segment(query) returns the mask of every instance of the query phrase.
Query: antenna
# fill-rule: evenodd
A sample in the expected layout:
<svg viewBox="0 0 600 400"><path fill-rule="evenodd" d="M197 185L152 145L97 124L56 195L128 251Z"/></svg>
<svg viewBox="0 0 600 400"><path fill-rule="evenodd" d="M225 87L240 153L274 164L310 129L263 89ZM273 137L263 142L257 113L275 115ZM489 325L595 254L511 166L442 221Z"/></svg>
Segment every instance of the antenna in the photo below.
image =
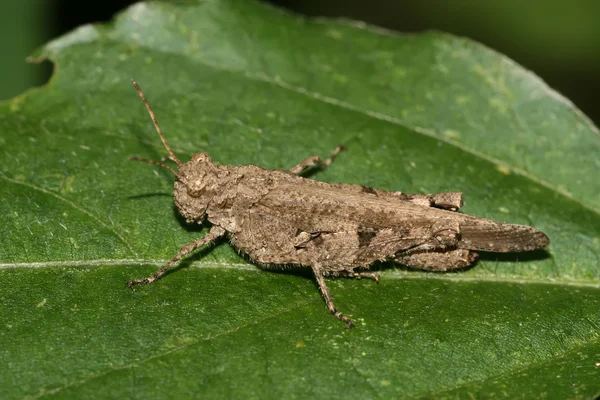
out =
<svg viewBox="0 0 600 400"><path fill-rule="evenodd" d="M172 168L164 163L149 159L139 157L135 157L131 156L133 157L129 157L129 160L139 161L144 162L155 165L160 166L169 170L175 174L177 177L177 171L176 171Z"/></svg>
<svg viewBox="0 0 600 400"><path fill-rule="evenodd" d="M158 123L154 113L151 108L143 92L140 87L134 79L131 79L132 83L141 99L145 105L155 127L163 143L169 154L169 159L173 161L180 167L184 164L176 157L174 153L169 146L164 136ZM165 167L169 169L174 172L174 170L164 164L152 160L136 158L130 158L138 161L150 162L149 163Z"/></svg>

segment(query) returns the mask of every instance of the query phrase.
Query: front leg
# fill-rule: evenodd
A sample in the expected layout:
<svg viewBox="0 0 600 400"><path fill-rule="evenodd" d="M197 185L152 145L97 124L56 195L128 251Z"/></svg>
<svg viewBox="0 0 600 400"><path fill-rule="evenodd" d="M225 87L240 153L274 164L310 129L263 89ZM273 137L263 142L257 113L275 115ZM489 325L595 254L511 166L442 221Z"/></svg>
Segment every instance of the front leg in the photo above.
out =
<svg viewBox="0 0 600 400"><path fill-rule="evenodd" d="M130 280L126 285L131 288L136 285L143 285L151 283L160 278L166 273L168 269L176 263L183 257L205 244L209 243L221 236L225 235L225 230L222 228L214 225L206 236L188 244L181 248L179 252L167 263L151 276L143 279Z"/></svg>
<svg viewBox="0 0 600 400"><path fill-rule="evenodd" d="M304 172L308 169L316 166L323 169L329 166L337 156L340 152L346 149L346 146L341 145L336 147L336 148L332 153L327 159L323 160L317 155L314 155L309 157L300 163L293 167L287 171L295 175L298 175Z"/></svg>

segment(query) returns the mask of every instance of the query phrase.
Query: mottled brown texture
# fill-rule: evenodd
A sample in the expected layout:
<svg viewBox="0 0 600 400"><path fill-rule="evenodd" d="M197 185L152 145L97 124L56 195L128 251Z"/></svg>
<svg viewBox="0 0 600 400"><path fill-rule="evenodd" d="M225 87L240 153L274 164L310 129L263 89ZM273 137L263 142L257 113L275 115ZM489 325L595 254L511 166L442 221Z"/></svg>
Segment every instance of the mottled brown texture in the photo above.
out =
<svg viewBox="0 0 600 400"><path fill-rule="evenodd" d="M373 262L389 260L426 270L443 271L467 267L477 259L476 250L499 252L517 252L533 250L547 246L549 241L546 235L533 227L496 222L455 212L463 205L461 193L409 194L390 192L359 185L325 183L298 176L311 167L327 167L344 147L340 146L325 160L313 155L287 171L264 169L255 165L237 166L216 165L206 153L197 153L186 163L180 162L169 147L143 94L136 86L169 153L168 159L179 165L176 171L162 163L144 159L135 159L166 167L175 173L174 195L176 207L189 223L201 223L207 220L213 225L207 236L183 247L175 257L149 278L130 281L127 285L146 284L159 278L174 264L185 255L221 236L227 236L235 247L261 265L297 265L311 268L330 312L351 327L353 323L335 308L323 276L377 277L370 273L358 273L355 269L368 268Z"/></svg>

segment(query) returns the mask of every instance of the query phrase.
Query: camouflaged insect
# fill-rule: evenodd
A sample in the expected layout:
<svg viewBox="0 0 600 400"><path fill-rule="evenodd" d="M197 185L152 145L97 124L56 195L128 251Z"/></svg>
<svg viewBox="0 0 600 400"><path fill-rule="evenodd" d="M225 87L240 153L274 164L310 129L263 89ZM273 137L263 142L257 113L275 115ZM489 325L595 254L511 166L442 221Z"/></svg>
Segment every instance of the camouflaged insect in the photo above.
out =
<svg viewBox="0 0 600 400"><path fill-rule="evenodd" d="M317 156L310 157L289 170L267 170L254 165L238 166L217 165L206 153L198 153L185 163L181 162L171 150L141 89L133 82L150 115L163 143L169 154L167 158L178 165L177 171L162 162L134 157L132 159L158 165L175 173L174 196L176 207L189 223L202 223L206 220L213 224L207 235L185 246L166 264L149 278L128 281L128 286L151 283L164 275L168 269L188 254L220 237L226 236L237 249L262 265L297 265L311 268L330 312L345 323L348 328L353 327L352 321L336 309L323 277L368 277L379 281L378 275L361 271L377 261L391 261L426 270L444 271L465 268L479 258L475 251L500 252L519 252L535 250L549 245L549 238L534 227L497 222L455 212L463 205L461 193L449 192L426 195L383 191L366 186L320 182L300 176L307 168L328 166L343 148L339 146L328 159L322 160Z"/></svg>

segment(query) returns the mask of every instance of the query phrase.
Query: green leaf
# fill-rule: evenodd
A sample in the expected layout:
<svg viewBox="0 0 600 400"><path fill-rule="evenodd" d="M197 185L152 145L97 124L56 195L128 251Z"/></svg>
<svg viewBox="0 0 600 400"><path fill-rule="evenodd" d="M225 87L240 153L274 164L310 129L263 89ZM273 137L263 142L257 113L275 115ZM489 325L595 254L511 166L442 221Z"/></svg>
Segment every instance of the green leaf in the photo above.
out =
<svg viewBox="0 0 600 400"><path fill-rule="evenodd" d="M84 26L46 45L36 56L49 58L57 65L51 83L0 105L0 235L0 357L5 367L0 378L1 398L43 397L240 398L366 397L397 398L522 397L591 398L600 392L600 179L600 138L597 128L569 102L512 61L469 40L440 33L401 35L346 21L305 20L251 1L199 1L140 3L121 13L111 25ZM487 255L472 269L458 273L432 274L385 266L380 286L371 281L329 280L337 307L357 322L357 329L348 330L328 313L310 275L260 270L235 252L226 242L192 256L177 270L153 285L130 292L124 282L148 275L206 229L186 225L172 204L172 175L166 170L127 161L129 155L161 159L166 153L128 79L133 76L142 86L174 150L183 159L204 150L222 164L254 164L269 168L288 168L312 154L326 155L341 142L350 148L315 179L362 184L403 192L464 191L466 213L507 222L535 225L551 238L550 249L531 254Z"/></svg>

